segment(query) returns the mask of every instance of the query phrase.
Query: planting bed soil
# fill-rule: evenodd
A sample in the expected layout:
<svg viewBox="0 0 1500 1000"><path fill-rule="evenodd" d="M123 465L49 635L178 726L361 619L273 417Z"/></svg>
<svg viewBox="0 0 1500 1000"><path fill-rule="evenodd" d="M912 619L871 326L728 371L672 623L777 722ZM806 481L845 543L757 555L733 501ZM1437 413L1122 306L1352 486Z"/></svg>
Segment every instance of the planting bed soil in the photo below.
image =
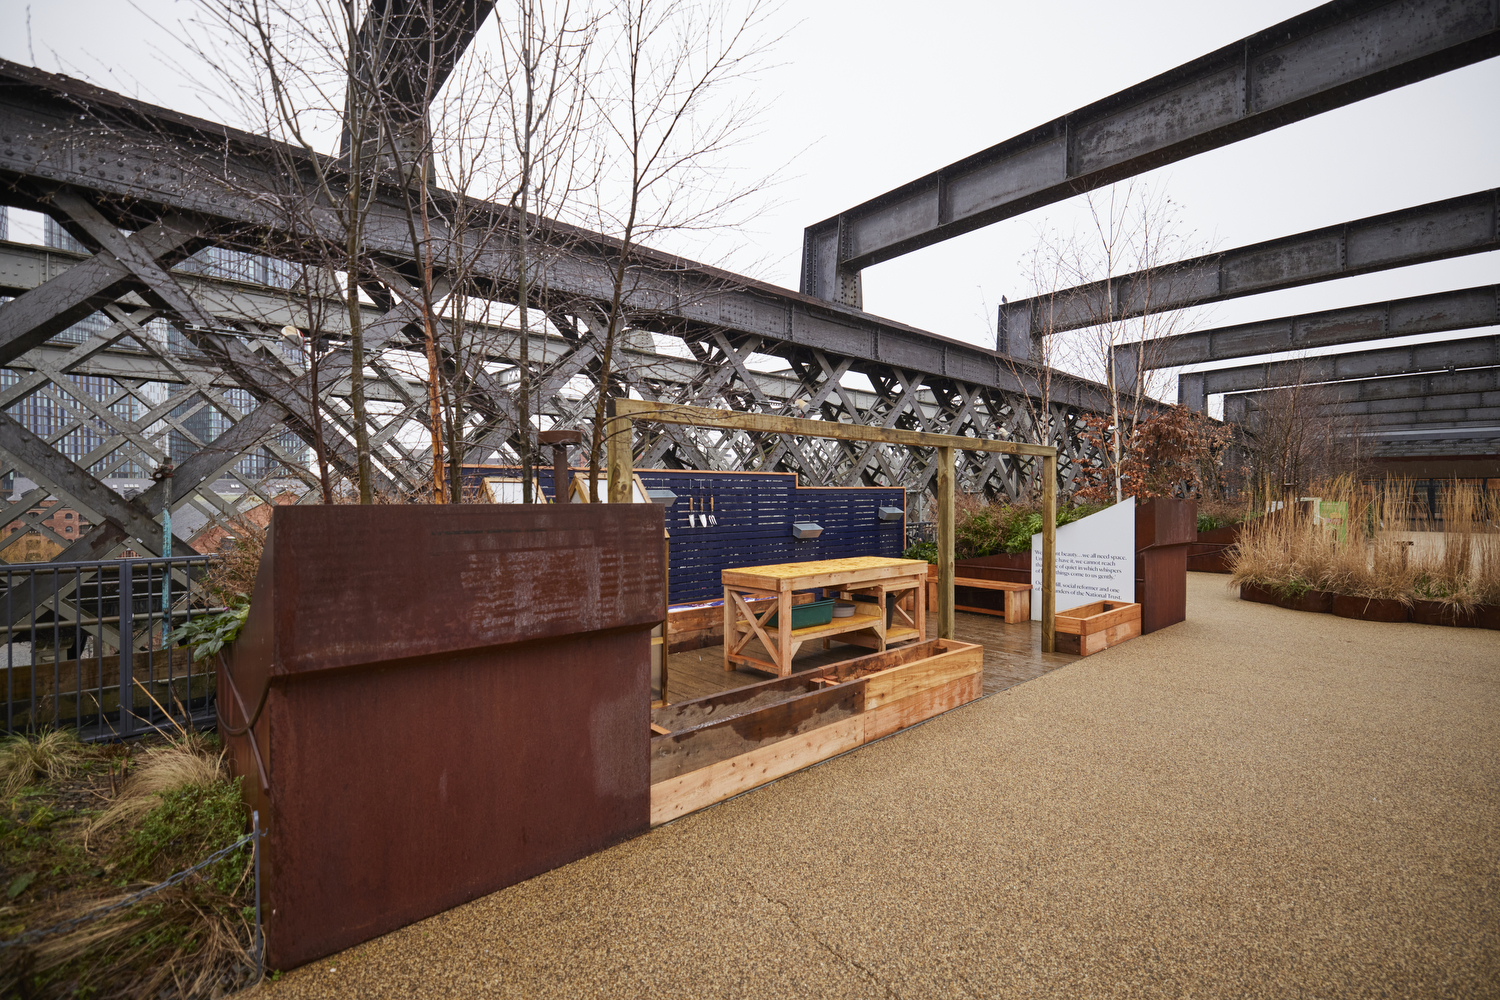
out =
<svg viewBox="0 0 1500 1000"><path fill-rule="evenodd" d="M951 640L934 639L654 709L650 750L651 825L667 822L907 727L978 698L982 692L983 646Z"/></svg>

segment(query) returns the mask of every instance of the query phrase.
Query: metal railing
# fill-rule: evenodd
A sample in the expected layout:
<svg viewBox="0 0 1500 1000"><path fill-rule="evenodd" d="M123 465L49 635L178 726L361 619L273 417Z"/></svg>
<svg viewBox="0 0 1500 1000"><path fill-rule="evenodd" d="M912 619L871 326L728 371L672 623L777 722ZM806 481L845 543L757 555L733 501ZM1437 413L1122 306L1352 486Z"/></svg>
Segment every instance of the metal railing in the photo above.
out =
<svg viewBox="0 0 1500 1000"><path fill-rule="evenodd" d="M0 567L0 605L5 615L0 627L3 711L0 732L13 733L63 727L75 729L82 740L120 739L177 726L213 724L215 676L211 659L194 663L190 648L167 643L165 636L188 620L218 611L203 586L202 576L218 556L191 555L80 562L19 564Z"/></svg>

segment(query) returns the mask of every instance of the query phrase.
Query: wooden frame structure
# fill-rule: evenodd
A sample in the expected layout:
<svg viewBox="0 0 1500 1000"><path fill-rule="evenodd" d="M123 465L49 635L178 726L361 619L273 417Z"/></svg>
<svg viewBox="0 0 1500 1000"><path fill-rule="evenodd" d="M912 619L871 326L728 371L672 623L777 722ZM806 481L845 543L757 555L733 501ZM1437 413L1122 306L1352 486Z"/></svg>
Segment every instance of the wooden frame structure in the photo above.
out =
<svg viewBox="0 0 1500 1000"><path fill-rule="evenodd" d="M1055 447L757 413L740 412L616 397L606 429L609 494L611 502L627 501L633 477L633 423L639 420L666 424L899 445L937 449L937 529L938 563L937 612L940 638L954 639L954 526L955 451L978 451L1042 458L1043 501L1042 651L1056 652L1055 589L1056 521L1058 453Z"/></svg>

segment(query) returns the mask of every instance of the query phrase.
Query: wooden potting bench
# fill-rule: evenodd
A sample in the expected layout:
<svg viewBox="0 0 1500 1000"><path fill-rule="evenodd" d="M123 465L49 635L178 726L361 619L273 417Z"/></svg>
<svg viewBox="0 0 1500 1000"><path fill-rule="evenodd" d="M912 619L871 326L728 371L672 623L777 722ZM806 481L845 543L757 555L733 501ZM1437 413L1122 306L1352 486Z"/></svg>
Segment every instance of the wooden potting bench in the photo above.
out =
<svg viewBox="0 0 1500 1000"><path fill-rule="evenodd" d="M792 661L798 649L809 640L838 637L840 641L882 652L891 645L925 638L925 586L927 570L925 561L875 557L851 558L728 569L721 574L724 591L724 669L748 668L785 676L792 672ZM834 619L826 624L792 629L793 592L815 588L837 590L842 598L873 597L875 612L867 613L857 605L854 616ZM897 605L889 628L886 623L886 596L909 594L913 600L910 611ZM750 655L744 651L751 639L759 639L770 660ZM757 613L746 601L755 597L775 597L774 603ZM774 631L766 626L773 614L778 617Z"/></svg>

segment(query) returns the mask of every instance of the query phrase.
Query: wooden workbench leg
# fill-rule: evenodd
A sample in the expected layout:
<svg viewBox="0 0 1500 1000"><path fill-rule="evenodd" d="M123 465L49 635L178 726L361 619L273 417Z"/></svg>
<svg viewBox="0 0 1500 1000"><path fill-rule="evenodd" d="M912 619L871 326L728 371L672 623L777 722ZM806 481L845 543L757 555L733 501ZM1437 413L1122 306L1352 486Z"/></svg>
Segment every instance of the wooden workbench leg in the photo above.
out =
<svg viewBox="0 0 1500 1000"><path fill-rule="evenodd" d="M778 619L777 650L772 651L772 660L777 666L779 676L787 676L791 671L791 661L793 654L791 647L792 615L792 595L790 590L782 588L778 595Z"/></svg>
<svg viewBox="0 0 1500 1000"><path fill-rule="evenodd" d="M926 628L925 621L927 608L926 601L928 586L925 582L915 588L916 594L915 600L916 612L916 626L918 633L918 642L925 641L926 637Z"/></svg>
<svg viewBox="0 0 1500 1000"><path fill-rule="evenodd" d="M723 670L728 671L733 669L730 657L730 651L737 636L735 627L738 616L730 589L726 586L723 590L724 601L723 614L724 631L723 642Z"/></svg>

